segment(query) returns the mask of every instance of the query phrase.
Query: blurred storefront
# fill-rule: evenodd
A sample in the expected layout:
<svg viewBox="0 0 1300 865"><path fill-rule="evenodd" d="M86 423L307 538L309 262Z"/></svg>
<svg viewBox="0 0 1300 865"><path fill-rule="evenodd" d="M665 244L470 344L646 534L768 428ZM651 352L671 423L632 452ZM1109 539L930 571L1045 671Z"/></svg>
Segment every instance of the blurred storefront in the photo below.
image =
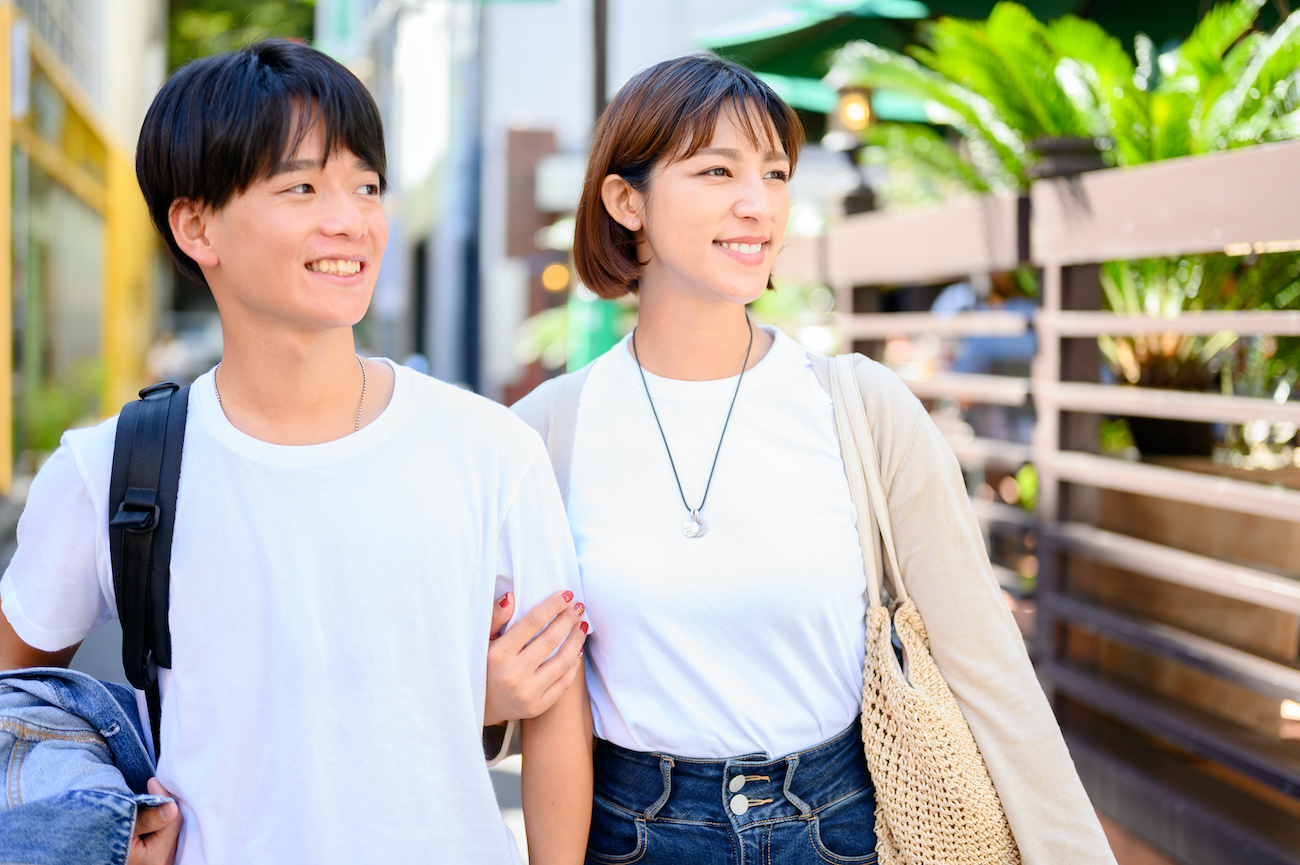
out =
<svg viewBox="0 0 1300 865"><path fill-rule="evenodd" d="M166 5L162 0L5 0L0 7L0 193L11 205L0 209L0 373L0 492L10 491L16 461L21 472L31 472L38 453L52 449L65 425L116 409L144 380L144 358L156 324L159 249L134 177L133 146L142 116L164 73Z"/></svg>

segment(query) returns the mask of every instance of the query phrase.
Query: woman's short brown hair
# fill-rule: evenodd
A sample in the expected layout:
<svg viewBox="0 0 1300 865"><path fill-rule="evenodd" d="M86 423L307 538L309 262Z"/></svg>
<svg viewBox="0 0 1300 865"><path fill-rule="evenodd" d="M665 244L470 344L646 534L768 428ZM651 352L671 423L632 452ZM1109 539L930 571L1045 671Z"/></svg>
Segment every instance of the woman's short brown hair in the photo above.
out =
<svg viewBox="0 0 1300 865"><path fill-rule="evenodd" d="M618 175L639 191L645 188L655 167L664 162L686 159L709 145L721 114L732 111L744 135L757 146L775 132L793 168L804 139L803 128L794 111L750 70L712 55L694 54L662 62L635 75L617 94L597 123L577 214L574 247L575 266L584 284L601 298L612 299L637 290L641 266L635 234L614 220L606 210L600 194L605 176ZM763 118L771 123L770 129L763 128Z"/></svg>

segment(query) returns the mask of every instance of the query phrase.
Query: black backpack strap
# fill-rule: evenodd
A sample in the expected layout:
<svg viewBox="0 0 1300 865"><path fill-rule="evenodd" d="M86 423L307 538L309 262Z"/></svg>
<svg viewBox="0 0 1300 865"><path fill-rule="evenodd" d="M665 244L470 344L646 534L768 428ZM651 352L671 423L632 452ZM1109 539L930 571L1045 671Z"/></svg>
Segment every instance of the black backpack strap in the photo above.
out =
<svg viewBox="0 0 1300 865"><path fill-rule="evenodd" d="M140 391L140 399L124 406L118 420L110 485L109 510L109 536L115 594L123 635L123 665L128 682L146 693L156 759L160 756L161 703L156 667L171 668L171 648L168 622L169 570L189 389L168 381Z"/></svg>

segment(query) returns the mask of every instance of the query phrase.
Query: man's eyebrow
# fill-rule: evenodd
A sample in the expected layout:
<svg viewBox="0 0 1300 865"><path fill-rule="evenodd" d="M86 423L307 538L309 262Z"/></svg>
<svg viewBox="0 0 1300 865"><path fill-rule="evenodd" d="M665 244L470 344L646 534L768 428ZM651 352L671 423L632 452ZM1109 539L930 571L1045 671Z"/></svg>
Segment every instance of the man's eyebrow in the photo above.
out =
<svg viewBox="0 0 1300 865"><path fill-rule="evenodd" d="M275 166L272 172L272 176L285 173L309 170L320 167L320 162L312 159L295 159L282 162Z"/></svg>
<svg viewBox="0 0 1300 865"><path fill-rule="evenodd" d="M279 164L271 171L272 176L291 172L318 169L323 166L319 160L301 158L286 161ZM367 160L358 157L355 161L355 166L358 170L374 172L378 173L376 168Z"/></svg>

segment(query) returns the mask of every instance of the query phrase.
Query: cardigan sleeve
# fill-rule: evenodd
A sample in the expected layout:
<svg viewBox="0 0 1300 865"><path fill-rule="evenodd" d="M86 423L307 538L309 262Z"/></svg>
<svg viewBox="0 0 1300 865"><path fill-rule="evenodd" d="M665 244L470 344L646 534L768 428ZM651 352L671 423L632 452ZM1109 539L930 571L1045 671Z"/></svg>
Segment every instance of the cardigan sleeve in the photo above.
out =
<svg viewBox="0 0 1300 865"><path fill-rule="evenodd" d="M955 455L921 404L896 375L873 361L858 363L859 380L878 447L898 557L907 588L925 622L933 657L953 692L985 760L1025 865L1116 863L995 578Z"/></svg>

